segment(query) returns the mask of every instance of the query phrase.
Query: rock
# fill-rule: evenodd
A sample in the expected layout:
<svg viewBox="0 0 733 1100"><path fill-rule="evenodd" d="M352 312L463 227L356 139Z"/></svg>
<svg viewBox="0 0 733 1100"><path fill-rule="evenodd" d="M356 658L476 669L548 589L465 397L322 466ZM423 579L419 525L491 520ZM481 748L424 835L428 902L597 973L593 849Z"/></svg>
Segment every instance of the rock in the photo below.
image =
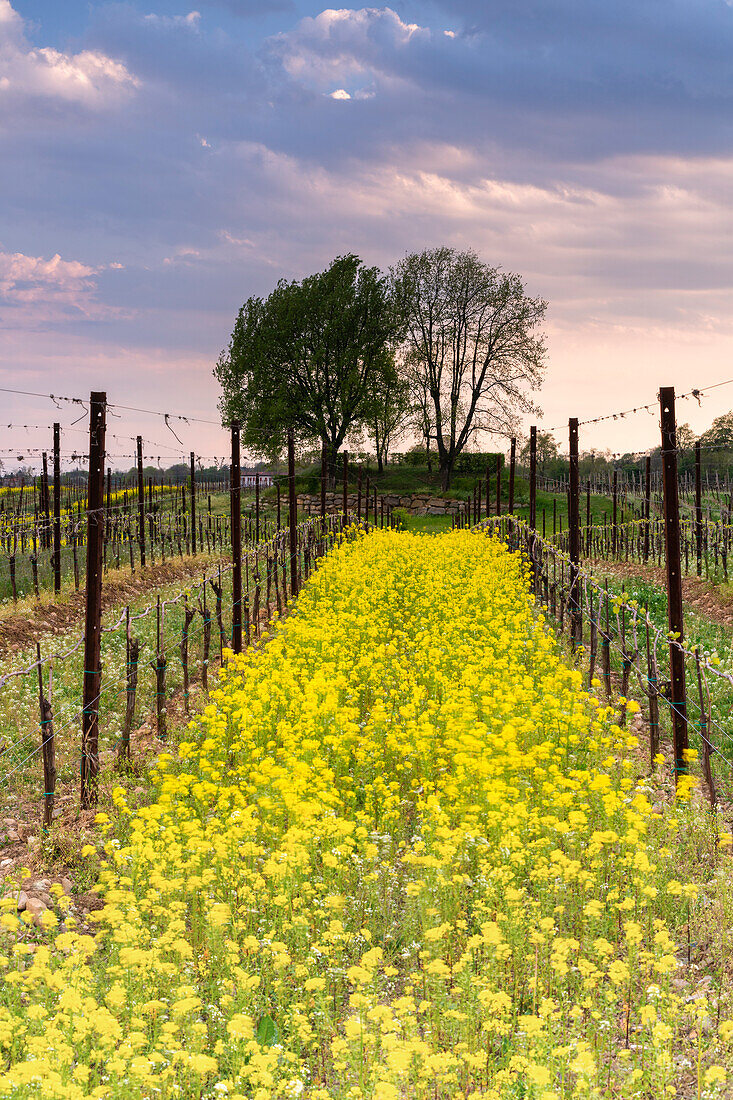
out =
<svg viewBox="0 0 733 1100"><path fill-rule="evenodd" d="M34 884L34 889L38 891L44 892L49 890L51 884L48 879L37 879Z"/></svg>
<svg viewBox="0 0 733 1100"><path fill-rule="evenodd" d="M22 912L26 909L28 901L29 900L27 894L21 890L18 896L17 904L17 908L18 912Z"/></svg>
<svg viewBox="0 0 733 1100"><path fill-rule="evenodd" d="M7 858L0 861L0 870L3 870L9 867L13 866L13 860Z"/></svg>
<svg viewBox="0 0 733 1100"><path fill-rule="evenodd" d="M60 883L64 891L64 893L69 895L72 893L73 885L70 879L65 877L60 880Z"/></svg>
<svg viewBox="0 0 733 1100"><path fill-rule="evenodd" d="M34 923L37 923L42 913L46 911L48 907L44 901L40 898L32 897L28 897L26 904L25 910L33 915Z"/></svg>
<svg viewBox="0 0 733 1100"><path fill-rule="evenodd" d="M11 828L7 830L6 835L8 840L16 842L20 839L17 830Z"/></svg>

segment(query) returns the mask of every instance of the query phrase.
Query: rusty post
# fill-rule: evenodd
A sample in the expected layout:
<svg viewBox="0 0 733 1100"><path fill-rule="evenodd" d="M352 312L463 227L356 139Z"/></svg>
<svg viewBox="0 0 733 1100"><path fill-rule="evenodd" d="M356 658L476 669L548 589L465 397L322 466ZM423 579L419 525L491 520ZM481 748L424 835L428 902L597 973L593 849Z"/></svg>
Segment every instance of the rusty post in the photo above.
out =
<svg viewBox="0 0 733 1100"><path fill-rule="evenodd" d="M61 587L61 486L60 461L60 423L53 423L53 464L54 486L53 494L54 514L53 537L53 557L54 591L59 594Z"/></svg>
<svg viewBox="0 0 733 1100"><path fill-rule="evenodd" d="M85 634L82 727L81 804L84 809L97 802L97 778L99 771L98 736L98 711L101 683L102 558L104 527L104 484L106 409L106 392L92 391L90 399L89 469L87 493L87 544Z"/></svg>
<svg viewBox="0 0 733 1100"><path fill-rule="evenodd" d="M242 549L241 526L241 472L240 449L240 424L236 420L231 426L230 508L233 568L232 609L232 647L235 653L242 652Z"/></svg>
<svg viewBox="0 0 733 1100"><path fill-rule="evenodd" d="M696 555L696 572L698 577L702 576L702 557L703 535L702 512L701 479L701 447L699 439L695 443L695 533Z"/></svg>
<svg viewBox="0 0 733 1100"><path fill-rule="evenodd" d="M297 502L295 482L295 453L294 430L288 429L288 473L289 495L289 540L290 562L290 583L291 597L296 598L298 591L298 560L297 537Z"/></svg>
<svg viewBox="0 0 733 1100"><path fill-rule="evenodd" d="M684 637L683 616L676 436L674 387L661 387L660 392L661 432L661 450L663 469L663 492L669 631L675 638L670 639L671 705L672 709L675 768L675 782L687 771L686 751L688 747L688 736L684 656L681 646Z"/></svg>
<svg viewBox="0 0 733 1100"><path fill-rule="evenodd" d="M574 645L579 644L582 625L580 603L579 566L580 556L580 509L579 486L578 429L578 418L569 418L569 541L570 575L569 600L571 619L571 637Z"/></svg>

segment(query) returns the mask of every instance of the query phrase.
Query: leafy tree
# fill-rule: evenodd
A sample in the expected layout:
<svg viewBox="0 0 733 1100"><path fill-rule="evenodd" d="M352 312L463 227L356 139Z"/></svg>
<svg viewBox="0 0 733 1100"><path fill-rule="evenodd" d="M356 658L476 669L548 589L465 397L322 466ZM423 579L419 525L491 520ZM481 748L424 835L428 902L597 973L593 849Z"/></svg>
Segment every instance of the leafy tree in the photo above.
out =
<svg viewBox="0 0 733 1100"><path fill-rule="evenodd" d="M537 462L540 470L544 472L547 464L556 460L560 457L558 445L554 437L551 433L538 431L536 437L536 450ZM530 442L528 438L520 451L520 459L523 465L529 466L530 458Z"/></svg>
<svg viewBox="0 0 733 1100"><path fill-rule="evenodd" d="M460 252L447 246L406 256L392 271L395 289L404 306L407 322L404 357L408 378L418 379L430 402L432 417L431 435L436 444L443 487L449 486L456 458L478 431L514 434L519 412L539 412L525 392L540 387L544 371L545 344L539 329L547 309L544 300L527 296L521 278L485 264L473 251ZM415 404L419 406L421 395L416 386Z"/></svg>
<svg viewBox="0 0 733 1100"><path fill-rule="evenodd" d="M382 473L390 451L395 443L404 436L409 426L410 395L406 380L399 377L393 365L377 375L369 403L369 436L374 445L377 458L378 472Z"/></svg>
<svg viewBox="0 0 733 1100"><path fill-rule="evenodd" d="M280 281L266 300L252 297L240 308L228 348L221 355L214 372L222 387L221 411L225 421L241 420L243 444L254 454L272 457L282 452L289 428L294 429L302 446L319 441L328 447L330 467L348 432L369 424L375 392L394 383L394 362L389 350L400 334L400 318L388 282L375 267L365 267L355 254L337 257L326 270L296 282Z"/></svg>
<svg viewBox="0 0 733 1100"><path fill-rule="evenodd" d="M708 450L733 450L733 411L730 411L714 419L711 426L700 437L701 446ZM679 428L678 433L678 446L679 442Z"/></svg>

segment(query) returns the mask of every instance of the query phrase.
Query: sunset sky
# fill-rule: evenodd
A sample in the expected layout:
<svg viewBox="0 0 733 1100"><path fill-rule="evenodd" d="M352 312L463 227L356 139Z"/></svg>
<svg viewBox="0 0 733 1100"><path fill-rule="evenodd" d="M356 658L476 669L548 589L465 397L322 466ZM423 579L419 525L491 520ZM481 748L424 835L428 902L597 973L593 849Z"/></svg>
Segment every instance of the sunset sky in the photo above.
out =
<svg viewBox="0 0 733 1100"><path fill-rule="evenodd" d="M406 252L445 243L476 249L485 260L523 274L529 291L548 299L548 372L539 400L549 426L653 401L660 383L684 390L733 378L733 7L722 0L448 0L333 10L294 0L199 0L194 11L172 0L113 3L61 0L0 0L0 386L77 396L105 388L112 402L216 418L217 387L210 370L227 340L237 308L249 294L267 294L279 277L300 278L347 250L385 268ZM658 442L657 416L644 413L582 429L582 448L643 449ZM72 423L78 411L2 393L3 423ZM143 432L172 461L179 445L160 418L126 413L113 428L123 436ZM733 385L712 391L701 407L689 399L678 414L699 430L733 405ZM223 434L211 425L176 426L185 450L224 454ZM5 431L4 449L48 443L46 432Z"/></svg>

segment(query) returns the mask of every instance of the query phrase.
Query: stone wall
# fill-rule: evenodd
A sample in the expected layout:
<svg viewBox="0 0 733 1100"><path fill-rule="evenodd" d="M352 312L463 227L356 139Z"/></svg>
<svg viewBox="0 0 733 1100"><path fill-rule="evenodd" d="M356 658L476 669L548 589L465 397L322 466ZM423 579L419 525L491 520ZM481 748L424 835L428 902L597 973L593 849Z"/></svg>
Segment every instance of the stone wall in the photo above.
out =
<svg viewBox="0 0 733 1100"><path fill-rule="evenodd" d="M422 493L413 494L385 494L382 498L378 496L378 500L384 499L385 506L403 509L412 515L456 515L465 502L435 497ZM318 514L320 510L320 495L298 495L298 507L308 514ZM326 496L326 508L329 513L342 511L343 494L328 492ZM347 502L350 511L355 511L357 506L357 493L348 493ZM370 501L370 515L373 510L373 492ZM362 514L365 504L362 496Z"/></svg>

